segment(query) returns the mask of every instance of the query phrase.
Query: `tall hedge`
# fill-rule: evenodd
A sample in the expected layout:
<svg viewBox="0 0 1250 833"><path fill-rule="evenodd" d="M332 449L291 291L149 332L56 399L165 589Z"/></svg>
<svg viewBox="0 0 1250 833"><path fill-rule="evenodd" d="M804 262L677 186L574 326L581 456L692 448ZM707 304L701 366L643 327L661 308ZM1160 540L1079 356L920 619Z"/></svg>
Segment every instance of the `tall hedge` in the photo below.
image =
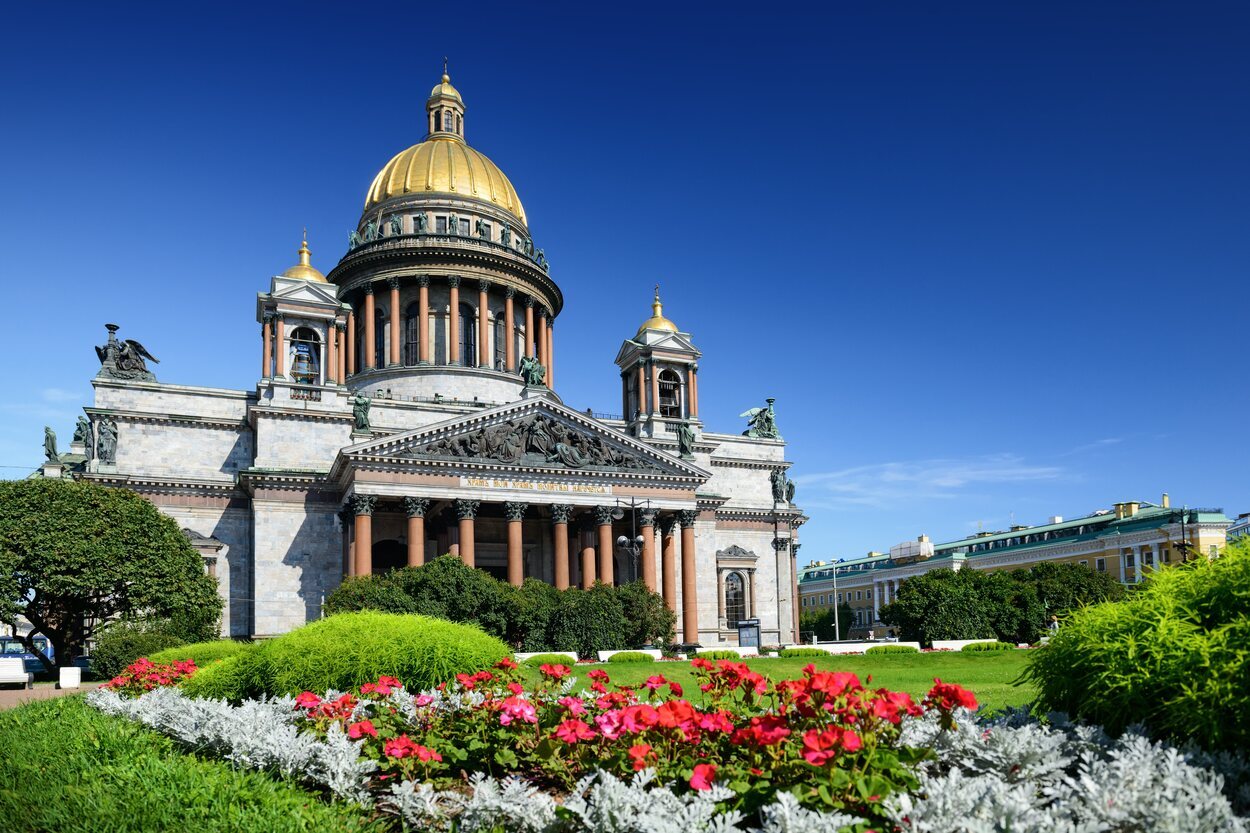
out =
<svg viewBox="0 0 1250 833"><path fill-rule="evenodd" d="M1178 739L1193 738L1206 748L1241 749L1250 747L1250 540L1229 546L1221 557L1211 561L1201 559L1150 574L1138 591L1124 600L1082 608L1063 620L1057 634L1032 654L1026 675L1037 685L1042 708L1062 711L1118 731L1130 723L1143 722L1158 736Z"/></svg>

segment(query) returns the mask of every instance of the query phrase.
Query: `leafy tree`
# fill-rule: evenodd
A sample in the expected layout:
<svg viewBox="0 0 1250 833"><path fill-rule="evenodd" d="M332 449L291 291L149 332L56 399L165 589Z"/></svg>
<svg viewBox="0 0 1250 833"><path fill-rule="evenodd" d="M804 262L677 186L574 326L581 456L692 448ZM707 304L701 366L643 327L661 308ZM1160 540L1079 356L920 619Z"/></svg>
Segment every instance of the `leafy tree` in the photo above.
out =
<svg viewBox="0 0 1250 833"><path fill-rule="evenodd" d="M1127 592L1124 586L1109 573L1095 571L1079 565L1048 562L1044 562L1027 569L1019 569L1010 573L1013 579L1031 584L1035 587L1045 622L1052 615L1060 615L1083 606L1104 601L1115 601L1123 598Z"/></svg>
<svg viewBox="0 0 1250 833"><path fill-rule="evenodd" d="M957 570L935 569L909 579L898 588L897 600L881 608L880 617L884 623L898 627L902 639L930 645L934 639L974 639L995 637L982 588L986 574L968 568Z"/></svg>
<svg viewBox="0 0 1250 833"><path fill-rule="evenodd" d="M0 616L0 621L15 627L19 617L25 617L34 630L22 641L34 653L33 633L46 635L55 650L57 666L69 666L102 625L117 618L163 620L187 634L215 632L223 605L214 580L205 573L202 561L174 521L134 492L75 481L37 478L0 483ZM44 667L51 671L54 665L40 654Z"/></svg>
<svg viewBox="0 0 1250 833"><path fill-rule="evenodd" d="M813 633L818 641L833 641L840 636L845 638L852 626L853 614L850 606L845 603L836 607L837 628L835 630L835 608L828 608L817 611L805 611L800 614L800 632L805 636L809 633Z"/></svg>
<svg viewBox="0 0 1250 833"><path fill-rule="evenodd" d="M550 648L555 650L576 651L583 657L593 657L597 651L630 647L625 641L625 635L629 627L621 600L613 587L597 582L590 590L572 588L559 593L559 605L550 634Z"/></svg>
<svg viewBox="0 0 1250 833"><path fill-rule="evenodd" d="M663 597L647 589L644 581L638 580L616 588L622 603L627 629L624 635L624 644L633 647L671 645L675 639L676 613L665 604Z"/></svg>

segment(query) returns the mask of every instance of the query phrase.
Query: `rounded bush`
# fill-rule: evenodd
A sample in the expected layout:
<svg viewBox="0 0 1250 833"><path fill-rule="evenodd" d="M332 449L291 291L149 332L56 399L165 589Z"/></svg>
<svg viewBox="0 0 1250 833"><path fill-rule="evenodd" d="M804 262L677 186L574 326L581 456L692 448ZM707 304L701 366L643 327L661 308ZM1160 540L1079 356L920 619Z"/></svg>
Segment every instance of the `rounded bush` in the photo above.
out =
<svg viewBox="0 0 1250 833"><path fill-rule="evenodd" d="M991 652L1007 650L1014 650L1016 646L1011 643L998 641L992 642L976 642L965 645L961 648L961 652Z"/></svg>
<svg viewBox="0 0 1250 833"><path fill-rule="evenodd" d="M1250 614L1245 601L1250 597L1250 540L1229 545L1222 556L1211 561L1204 558L1156 572L1127 600L1085 607L1068 617L1047 644L1031 653L1026 677L1037 684L1040 706L1104 725L1111 732L1121 731L1130 722L1144 722L1155 735L1180 740L1191 738L1206 748L1233 749L1250 747L1250 679Z"/></svg>
<svg viewBox="0 0 1250 833"><path fill-rule="evenodd" d="M527 666L537 667L546 664L562 664L571 665L577 663L577 658L574 654L568 653L543 653L527 658L523 664Z"/></svg>
<svg viewBox="0 0 1250 833"><path fill-rule="evenodd" d="M729 650L704 650L696 652L695 656L702 659L709 660L720 660L724 659L733 660L741 660L742 656L738 652Z"/></svg>
<svg viewBox="0 0 1250 833"><path fill-rule="evenodd" d="M624 651L610 656L607 661L610 663L643 663L654 662L655 658L648 654L636 651Z"/></svg>
<svg viewBox="0 0 1250 833"><path fill-rule="evenodd" d="M93 673L104 679L115 677L137 659L183 644L183 639L163 631L150 629L144 625L119 622L106 627L96 640L90 655L90 666Z"/></svg>
<svg viewBox="0 0 1250 833"><path fill-rule="evenodd" d="M793 647L781 649L778 654L782 658L809 658L828 657L829 653L821 649L809 647Z"/></svg>
<svg viewBox="0 0 1250 833"><path fill-rule="evenodd" d="M335 615L297 629L262 645L268 667L267 694L295 694L305 690L323 692L329 689L344 691L386 675L397 677L409 690L422 690L453 679L457 673L470 673L488 668L511 653L504 643L476 627L417 615L389 614L365 611Z"/></svg>
<svg viewBox="0 0 1250 833"><path fill-rule="evenodd" d="M193 675L182 683L180 687L186 696L207 699L222 699L237 703L246 698L258 697L266 693L269 676L269 667L262 644L243 645L243 649L197 670Z"/></svg>
<svg viewBox="0 0 1250 833"><path fill-rule="evenodd" d="M871 654L912 654L919 653L919 649L913 646L907 645L889 644L870 646L865 652L866 655Z"/></svg>
<svg viewBox="0 0 1250 833"><path fill-rule="evenodd" d="M163 650L147 656L155 663L169 663L181 660L192 660L201 668L248 649L251 643L229 640L217 640L209 642L193 643Z"/></svg>

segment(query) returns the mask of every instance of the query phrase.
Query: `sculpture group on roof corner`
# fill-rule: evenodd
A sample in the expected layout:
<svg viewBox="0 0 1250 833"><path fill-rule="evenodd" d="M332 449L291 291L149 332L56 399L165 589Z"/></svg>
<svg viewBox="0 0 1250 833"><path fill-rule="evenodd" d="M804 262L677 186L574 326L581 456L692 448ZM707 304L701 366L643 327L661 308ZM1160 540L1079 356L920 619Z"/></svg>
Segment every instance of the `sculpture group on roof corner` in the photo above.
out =
<svg viewBox="0 0 1250 833"><path fill-rule="evenodd" d="M119 340L115 337L119 326L115 324L106 324L108 339L105 345L96 347L96 352L101 364L99 376L124 380L133 380L156 381L154 374L148 370L145 360L151 360L154 364L160 361L146 350L141 343L133 339Z"/></svg>
<svg viewBox="0 0 1250 833"><path fill-rule="evenodd" d="M770 397L766 399L766 406L761 408L753 408L741 414L742 418L748 418L748 428L742 435L752 438L781 439L777 428L774 404L776 400Z"/></svg>

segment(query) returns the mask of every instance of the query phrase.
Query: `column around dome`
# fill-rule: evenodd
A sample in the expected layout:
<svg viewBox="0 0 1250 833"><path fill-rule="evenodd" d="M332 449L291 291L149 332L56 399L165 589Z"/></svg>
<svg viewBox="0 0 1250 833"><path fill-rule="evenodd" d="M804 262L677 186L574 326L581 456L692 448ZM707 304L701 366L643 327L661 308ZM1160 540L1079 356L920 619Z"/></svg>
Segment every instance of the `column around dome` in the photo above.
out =
<svg viewBox="0 0 1250 833"><path fill-rule="evenodd" d="M459 330L460 325L459 310L459 290L460 278L456 276L449 276L448 281L450 289L449 304L448 345L450 358L449 365L461 365Z"/></svg>
<svg viewBox="0 0 1250 833"><path fill-rule="evenodd" d="M275 348L276 352L275 371L275 377L281 378L285 376L285 338L284 317L282 313L277 313L275 317Z"/></svg>
<svg viewBox="0 0 1250 833"><path fill-rule="evenodd" d="M390 291L390 313L388 317L390 324L390 352L388 365L397 366L401 364L399 329L398 325L401 319L399 314L400 300L399 286L400 282L398 277L393 277L388 280Z"/></svg>
<svg viewBox="0 0 1250 833"><path fill-rule="evenodd" d="M376 315L373 283L369 281L364 288L365 295L364 324L364 370L368 371L377 368L376 343Z"/></svg>
<svg viewBox="0 0 1250 833"><path fill-rule="evenodd" d="M477 363L479 367L486 368L490 367L488 312L488 291L491 285L490 281L484 279L479 281L478 318L478 352Z"/></svg>
<svg viewBox="0 0 1250 833"><path fill-rule="evenodd" d="M337 380L340 385L345 383L347 374L347 342L345 332L345 323L341 321L336 321L334 326L338 343L337 358L338 356L338 367Z"/></svg>
<svg viewBox="0 0 1250 833"><path fill-rule="evenodd" d="M554 346L553 342L554 328L553 318L548 318L547 323L545 337L546 338L547 364L546 383L549 388L554 389Z"/></svg>
<svg viewBox="0 0 1250 833"><path fill-rule="evenodd" d="M418 351L418 365L430 365L429 332L429 276L422 275L418 279L419 292Z"/></svg>
<svg viewBox="0 0 1250 833"><path fill-rule="evenodd" d="M536 345L534 339L534 309L535 301L532 296L527 296L525 304L526 305L525 322L525 356L533 359L535 356Z"/></svg>
<svg viewBox="0 0 1250 833"><path fill-rule="evenodd" d="M508 287L505 296L505 371L510 373L516 370L514 322L514 299L516 292L513 287Z"/></svg>
<svg viewBox="0 0 1250 833"><path fill-rule="evenodd" d="M272 336L271 331L273 318L273 314L269 312L263 313L262 328L262 340L263 344L262 367L262 378L270 378L272 371Z"/></svg>
<svg viewBox="0 0 1250 833"><path fill-rule="evenodd" d="M346 335L347 371L349 375L355 375L358 371L356 351L355 324L355 316L353 310L349 310L347 315L346 330Z"/></svg>

